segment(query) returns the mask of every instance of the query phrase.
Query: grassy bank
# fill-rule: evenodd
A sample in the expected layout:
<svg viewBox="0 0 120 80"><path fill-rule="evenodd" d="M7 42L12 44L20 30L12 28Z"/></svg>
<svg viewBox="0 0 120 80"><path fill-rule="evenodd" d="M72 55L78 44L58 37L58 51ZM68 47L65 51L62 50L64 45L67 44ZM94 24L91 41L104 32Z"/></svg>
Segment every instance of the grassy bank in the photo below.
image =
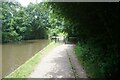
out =
<svg viewBox="0 0 120 80"><path fill-rule="evenodd" d="M87 72L88 76L88 77L93 78L103 78L100 80L116 80L119 74L119 69L118 65L119 61L119 55L115 53L114 52L113 48L109 47L107 51L105 50L104 49L104 48L99 46L98 44L98 46L94 44L94 45L86 43L81 43L77 44L77 45L75 49L75 52L80 62L84 67L86 72Z"/></svg>
<svg viewBox="0 0 120 80"><path fill-rule="evenodd" d="M100 53L99 49L92 48L91 46L85 44L83 45L84 44L81 45L80 43L76 46L75 51L75 52L79 61L83 66L86 72L88 77L93 78L104 78L104 69L101 68L103 68L101 64L102 64L102 60L100 60L101 56L97 54Z"/></svg>
<svg viewBox="0 0 120 80"><path fill-rule="evenodd" d="M44 57L48 52L49 54L49 50L50 51L55 47L59 45L58 43L51 42L50 44L43 49L37 53L31 58L18 68L13 72L11 73L7 76L4 78L24 78L28 77L33 70L34 70L35 66L39 63L43 56Z"/></svg>

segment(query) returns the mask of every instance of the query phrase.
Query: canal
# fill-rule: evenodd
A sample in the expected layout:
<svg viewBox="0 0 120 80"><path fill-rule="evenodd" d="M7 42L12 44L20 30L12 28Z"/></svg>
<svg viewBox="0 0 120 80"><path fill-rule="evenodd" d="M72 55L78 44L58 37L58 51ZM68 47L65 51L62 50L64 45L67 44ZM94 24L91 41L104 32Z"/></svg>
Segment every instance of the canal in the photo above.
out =
<svg viewBox="0 0 120 80"><path fill-rule="evenodd" d="M2 44L2 75L3 77L9 74L16 69L26 61L29 59L42 49L51 41L48 40L29 40L20 42L14 43L12 43Z"/></svg>

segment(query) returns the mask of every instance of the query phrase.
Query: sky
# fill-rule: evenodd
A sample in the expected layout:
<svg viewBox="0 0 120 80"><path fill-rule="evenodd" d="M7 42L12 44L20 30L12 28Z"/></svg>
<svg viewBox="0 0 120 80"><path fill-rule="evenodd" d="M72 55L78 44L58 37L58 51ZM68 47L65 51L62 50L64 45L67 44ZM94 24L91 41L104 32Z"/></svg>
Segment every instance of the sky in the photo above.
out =
<svg viewBox="0 0 120 80"><path fill-rule="evenodd" d="M16 2L16 1L20 3L22 6L27 7L27 6L30 2L35 3L39 3L45 1L43 0L0 0L0 1L7 2Z"/></svg>
<svg viewBox="0 0 120 80"><path fill-rule="evenodd" d="M36 1L34 0L18 0L19 3L23 6L27 6L30 2L35 3L32 1Z"/></svg>
<svg viewBox="0 0 120 80"><path fill-rule="evenodd" d="M30 2L34 3L38 3L43 1L41 0L17 0L20 4L21 2L21 5L26 7Z"/></svg>

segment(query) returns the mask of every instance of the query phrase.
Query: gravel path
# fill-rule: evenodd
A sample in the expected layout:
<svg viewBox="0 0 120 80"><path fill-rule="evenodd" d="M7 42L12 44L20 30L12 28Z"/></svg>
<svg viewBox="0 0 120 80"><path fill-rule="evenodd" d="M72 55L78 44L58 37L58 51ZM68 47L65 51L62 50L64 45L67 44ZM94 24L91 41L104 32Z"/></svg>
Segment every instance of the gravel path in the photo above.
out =
<svg viewBox="0 0 120 80"><path fill-rule="evenodd" d="M59 46L52 50L51 51L49 54L44 57L36 67L34 71L32 72L28 78L86 78L86 74L81 65L79 64L77 59L74 53L74 45L70 44L63 44Z"/></svg>

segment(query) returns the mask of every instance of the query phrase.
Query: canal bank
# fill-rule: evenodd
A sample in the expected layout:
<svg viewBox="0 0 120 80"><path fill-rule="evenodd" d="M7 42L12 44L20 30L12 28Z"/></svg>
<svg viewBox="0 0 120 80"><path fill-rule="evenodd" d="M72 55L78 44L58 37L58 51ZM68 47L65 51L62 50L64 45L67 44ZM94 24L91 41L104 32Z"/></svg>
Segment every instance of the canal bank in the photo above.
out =
<svg viewBox="0 0 120 80"><path fill-rule="evenodd" d="M26 78L34 69L34 68L43 57L52 49L60 44L61 43L56 43L56 44L53 42L52 42L43 49L37 53L31 58L22 65L15 70L15 71L11 73L7 76L4 78Z"/></svg>
<svg viewBox="0 0 120 80"><path fill-rule="evenodd" d="M45 47L50 43L50 40L45 39L41 39L39 40L27 40L18 42L10 43L1 44L2 48L1 46L2 52L1 51L2 57L2 66L1 64L0 68L2 68L2 77L5 77L6 76L15 70L20 66L23 64L29 59Z"/></svg>

